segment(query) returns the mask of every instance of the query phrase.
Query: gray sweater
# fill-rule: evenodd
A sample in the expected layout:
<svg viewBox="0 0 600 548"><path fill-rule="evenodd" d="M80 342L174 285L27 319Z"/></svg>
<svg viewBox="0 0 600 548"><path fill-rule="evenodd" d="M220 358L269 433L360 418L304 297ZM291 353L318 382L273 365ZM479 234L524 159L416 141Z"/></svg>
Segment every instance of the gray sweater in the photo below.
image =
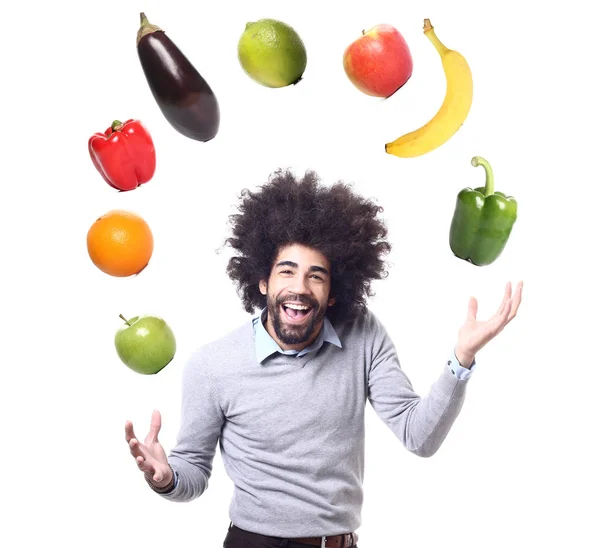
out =
<svg viewBox="0 0 600 548"><path fill-rule="evenodd" d="M235 485L228 518L237 526L256 533L281 537L297 537L331 535L354 531L361 525L362 487L364 464L364 420L366 400L410 452L423 457L432 456L441 445L462 407L468 376L461 380L455 371L460 367L452 355L425 397L418 396L400 366L395 348L384 327L371 311L353 323L334 327L341 345L328 342L321 336L314 350L301 355L272 354L261 362L257 359L256 334L251 321L195 351L183 370L182 421L176 444L167 457L177 477L176 489L160 496L173 501L191 501L207 489L218 442L226 472Z"/></svg>

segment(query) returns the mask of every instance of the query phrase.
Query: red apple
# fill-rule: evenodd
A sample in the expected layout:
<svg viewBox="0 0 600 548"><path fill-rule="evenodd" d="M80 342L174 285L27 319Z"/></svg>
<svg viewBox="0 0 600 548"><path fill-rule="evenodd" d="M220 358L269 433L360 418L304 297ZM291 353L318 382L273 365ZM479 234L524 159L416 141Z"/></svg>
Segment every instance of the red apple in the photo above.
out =
<svg viewBox="0 0 600 548"><path fill-rule="evenodd" d="M344 69L351 82L362 92L368 95L377 97L388 98L407 82L412 75L413 61L409 48L404 38L396 28L387 24L379 24L366 31L363 30L363 35L350 44L346 49L343 56Z"/></svg>

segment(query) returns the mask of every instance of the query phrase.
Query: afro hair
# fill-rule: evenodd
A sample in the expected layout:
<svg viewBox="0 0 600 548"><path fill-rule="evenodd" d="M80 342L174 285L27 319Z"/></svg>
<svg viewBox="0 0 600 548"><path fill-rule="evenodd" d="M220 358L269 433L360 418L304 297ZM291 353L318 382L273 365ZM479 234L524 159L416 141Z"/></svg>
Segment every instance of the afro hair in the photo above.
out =
<svg viewBox="0 0 600 548"><path fill-rule="evenodd" d="M366 298L372 296L371 281L387 277L386 264L382 257L391 251L391 245L386 239L388 231L384 222L376 217L383 208L351 191L350 184L339 181L328 187L320 183L318 175L313 171L307 171L303 177L297 180L289 170L278 170L271 174L267 183L254 192L246 188L241 192L238 213L228 217L233 234L224 242L238 253L229 260L226 271L231 280L235 282L245 310L250 313L266 306L266 297L260 292L259 281L268 279L275 260L280 250L289 244L298 244L318 250L327 257L331 265L331 296L337 298L335 303L326 313L332 322L344 322L367 310Z"/></svg>

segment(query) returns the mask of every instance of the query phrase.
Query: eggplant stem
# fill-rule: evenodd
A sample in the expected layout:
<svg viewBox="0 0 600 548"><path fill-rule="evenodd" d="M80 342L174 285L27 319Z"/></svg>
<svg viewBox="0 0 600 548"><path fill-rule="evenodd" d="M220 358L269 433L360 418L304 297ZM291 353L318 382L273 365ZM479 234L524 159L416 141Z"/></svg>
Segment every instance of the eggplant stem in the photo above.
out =
<svg viewBox="0 0 600 548"><path fill-rule="evenodd" d="M148 19L144 12L140 12L140 27L137 34L136 45L137 46L142 38L147 35L156 32L164 32L162 28L161 28L156 25L149 23Z"/></svg>

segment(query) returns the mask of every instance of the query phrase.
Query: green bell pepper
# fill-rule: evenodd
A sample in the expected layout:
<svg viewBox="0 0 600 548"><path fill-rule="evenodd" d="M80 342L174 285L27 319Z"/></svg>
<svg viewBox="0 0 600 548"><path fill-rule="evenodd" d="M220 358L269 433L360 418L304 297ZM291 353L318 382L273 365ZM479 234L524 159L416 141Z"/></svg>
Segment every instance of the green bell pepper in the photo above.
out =
<svg viewBox="0 0 600 548"><path fill-rule="evenodd" d="M500 192L494 192L494 181L493 174L490 164L483 158L476 156L470 162L475 167L482 165L486 172L485 187L465 188L458 193L455 210L450 229L450 246L452 251L458 258L468 261L477 266L489 265L497 259L502 252L507 242L517 217L517 203L512 196L507 196Z"/></svg>

